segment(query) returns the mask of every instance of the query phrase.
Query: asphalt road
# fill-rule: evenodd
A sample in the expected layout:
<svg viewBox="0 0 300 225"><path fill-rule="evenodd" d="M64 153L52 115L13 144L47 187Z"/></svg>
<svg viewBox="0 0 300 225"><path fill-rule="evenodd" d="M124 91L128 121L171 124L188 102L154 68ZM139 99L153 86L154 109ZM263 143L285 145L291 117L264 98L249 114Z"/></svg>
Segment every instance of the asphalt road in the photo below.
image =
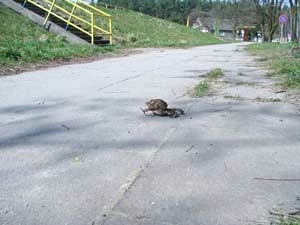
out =
<svg viewBox="0 0 300 225"><path fill-rule="evenodd" d="M0 78L0 225L193 225L229 225L270 224L269 210L292 207L300 193L300 182L289 180L263 180L254 178L275 179L300 179L300 128L299 105L289 103L286 93L278 93L270 80L264 77L266 73L244 49L245 44L227 44L184 49L148 49L139 54L102 60L84 64L70 65ZM163 98L173 107L179 107L185 110L187 115L172 119L144 115L139 109L149 98ZM214 82L212 95L204 98L192 98L186 92L205 77L205 73L215 68L222 68L226 75Z"/></svg>

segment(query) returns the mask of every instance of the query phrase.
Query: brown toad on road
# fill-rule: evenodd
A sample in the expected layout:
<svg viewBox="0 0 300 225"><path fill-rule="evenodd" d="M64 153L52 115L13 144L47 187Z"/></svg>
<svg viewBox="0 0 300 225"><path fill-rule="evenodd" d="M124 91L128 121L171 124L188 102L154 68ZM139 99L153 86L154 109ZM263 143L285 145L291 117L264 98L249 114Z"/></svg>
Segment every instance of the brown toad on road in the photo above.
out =
<svg viewBox="0 0 300 225"><path fill-rule="evenodd" d="M181 115L184 115L184 111L182 109L178 108L168 108L168 103L161 99L152 99L146 102L147 108L145 109L141 109L144 113L144 114L149 111L152 111L153 115L158 116L162 116L177 117Z"/></svg>

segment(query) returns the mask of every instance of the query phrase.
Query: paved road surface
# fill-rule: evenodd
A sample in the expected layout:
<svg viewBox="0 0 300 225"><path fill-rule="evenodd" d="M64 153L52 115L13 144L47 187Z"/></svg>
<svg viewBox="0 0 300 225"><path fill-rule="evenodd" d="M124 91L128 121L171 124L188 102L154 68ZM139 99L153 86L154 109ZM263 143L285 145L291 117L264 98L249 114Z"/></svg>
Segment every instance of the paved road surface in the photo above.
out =
<svg viewBox="0 0 300 225"><path fill-rule="evenodd" d="M0 225L194 225L229 225L268 224L269 218L268 210L292 206L300 194L300 182L259 180L253 178L300 178L300 128L299 106L288 103L284 93L277 93L270 80L265 78L266 71L260 69L255 61L244 50L245 44L230 44L173 50L147 50L143 53L84 64L70 65L0 78ZM183 108L188 114L176 119L145 116L139 110L146 100L157 97L167 100L170 106ZM205 77L206 72L215 68L223 68L225 76L215 82L213 96L198 99L189 97L187 91Z"/></svg>

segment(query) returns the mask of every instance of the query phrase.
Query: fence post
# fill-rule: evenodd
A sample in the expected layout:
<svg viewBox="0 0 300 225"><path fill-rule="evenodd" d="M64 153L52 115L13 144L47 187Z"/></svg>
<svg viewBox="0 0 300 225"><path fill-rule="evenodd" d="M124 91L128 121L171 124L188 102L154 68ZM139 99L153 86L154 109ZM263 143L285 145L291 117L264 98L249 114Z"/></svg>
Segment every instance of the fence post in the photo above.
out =
<svg viewBox="0 0 300 225"><path fill-rule="evenodd" d="M190 23L190 16L188 16L187 19L186 26L189 27Z"/></svg>
<svg viewBox="0 0 300 225"><path fill-rule="evenodd" d="M22 7L26 7L25 6L27 2L27 0L25 0L22 5Z"/></svg>
<svg viewBox="0 0 300 225"><path fill-rule="evenodd" d="M45 25L48 20L53 8L56 1L57 0L53 0L49 9L48 14L45 19L44 23L43 24L44 27Z"/></svg>
<svg viewBox="0 0 300 225"><path fill-rule="evenodd" d="M113 41L112 36L112 18L110 15L109 20L109 28L110 36L109 38L110 40L109 39L111 46Z"/></svg>

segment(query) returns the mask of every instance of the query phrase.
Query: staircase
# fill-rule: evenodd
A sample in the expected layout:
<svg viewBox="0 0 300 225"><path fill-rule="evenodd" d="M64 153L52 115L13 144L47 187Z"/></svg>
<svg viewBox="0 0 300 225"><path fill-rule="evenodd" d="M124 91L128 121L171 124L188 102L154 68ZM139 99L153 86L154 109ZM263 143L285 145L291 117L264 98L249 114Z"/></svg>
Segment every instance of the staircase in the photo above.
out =
<svg viewBox="0 0 300 225"><path fill-rule="evenodd" d="M44 26L50 21L87 42L92 44L99 45L105 45L112 44L112 19L110 15L97 8L90 5L80 0L71 1L69 0L12 0L15 2L20 4L24 7L38 15L46 19L44 21Z"/></svg>

